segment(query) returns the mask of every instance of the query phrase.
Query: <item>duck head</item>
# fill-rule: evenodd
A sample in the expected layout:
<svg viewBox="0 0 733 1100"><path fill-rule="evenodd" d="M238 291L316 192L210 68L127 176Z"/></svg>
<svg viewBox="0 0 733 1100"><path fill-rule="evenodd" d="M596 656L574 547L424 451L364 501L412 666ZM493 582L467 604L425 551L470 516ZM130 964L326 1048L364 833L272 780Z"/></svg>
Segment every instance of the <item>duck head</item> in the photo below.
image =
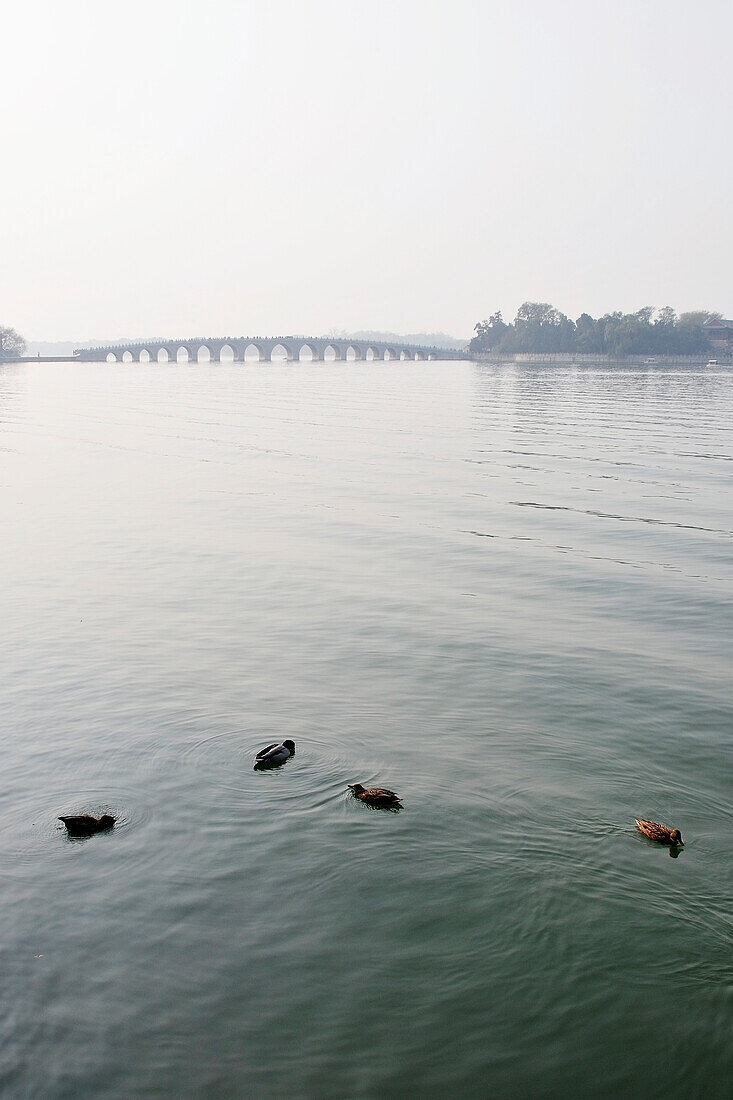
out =
<svg viewBox="0 0 733 1100"><path fill-rule="evenodd" d="M670 839L674 844L682 847L684 843L682 839L681 834L679 829L673 829L670 833Z"/></svg>
<svg viewBox="0 0 733 1100"><path fill-rule="evenodd" d="M352 790L356 794L362 793L365 789L362 784L358 783L352 785L348 785L348 788Z"/></svg>
<svg viewBox="0 0 733 1100"><path fill-rule="evenodd" d="M295 745L294 741L290 739L285 739L282 743L284 747L288 749L292 756L295 752Z"/></svg>

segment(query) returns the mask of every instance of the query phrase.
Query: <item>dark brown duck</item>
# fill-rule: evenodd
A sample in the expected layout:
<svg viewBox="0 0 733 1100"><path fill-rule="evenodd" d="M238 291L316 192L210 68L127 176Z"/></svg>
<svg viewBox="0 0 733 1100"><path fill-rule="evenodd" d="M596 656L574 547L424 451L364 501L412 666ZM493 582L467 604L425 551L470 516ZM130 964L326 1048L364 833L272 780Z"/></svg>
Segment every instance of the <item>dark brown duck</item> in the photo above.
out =
<svg viewBox="0 0 733 1100"><path fill-rule="evenodd" d="M396 807L401 806L401 798L391 790L379 787L364 788L362 784L349 785L356 798L366 803L376 807Z"/></svg>
<svg viewBox="0 0 733 1100"><path fill-rule="evenodd" d="M98 818L88 814L78 816L63 816L59 817L67 829L69 836L77 838L88 837L96 833L108 830L114 827L116 819L107 813Z"/></svg>

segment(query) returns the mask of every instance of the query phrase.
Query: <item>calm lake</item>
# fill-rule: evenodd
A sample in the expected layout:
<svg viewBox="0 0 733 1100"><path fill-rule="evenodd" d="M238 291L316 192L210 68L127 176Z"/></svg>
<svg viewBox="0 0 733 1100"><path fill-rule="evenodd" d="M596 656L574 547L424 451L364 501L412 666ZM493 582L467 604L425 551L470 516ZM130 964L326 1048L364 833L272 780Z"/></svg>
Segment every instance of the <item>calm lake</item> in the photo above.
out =
<svg viewBox="0 0 733 1100"><path fill-rule="evenodd" d="M20 364L0 367L0 733L3 765L0 786L1 1096L14 1098L251 1097L730 1097L733 1077L733 723L730 658L733 635L733 370L390 362L275 365ZM58 815L88 811L118 815L113 832L74 842L59 828ZM635 833L635 814L678 826L687 844L677 858ZM345 789L356 781L391 786L405 801L401 813L370 810ZM289 736L297 755L277 771L253 771L256 749Z"/></svg>

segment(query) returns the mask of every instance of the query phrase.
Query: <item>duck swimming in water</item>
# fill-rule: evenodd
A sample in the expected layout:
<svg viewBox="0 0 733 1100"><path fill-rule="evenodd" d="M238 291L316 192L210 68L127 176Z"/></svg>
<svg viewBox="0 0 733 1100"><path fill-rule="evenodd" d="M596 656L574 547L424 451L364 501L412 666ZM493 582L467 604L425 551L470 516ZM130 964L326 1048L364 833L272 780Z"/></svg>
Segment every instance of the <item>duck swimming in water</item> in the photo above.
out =
<svg viewBox="0 0 733 1100"><path fill-rule="evenodd" d="M114 827L116 818L108 814L104 814L98 819L88 814L77 816L63 816L59 818L65 826L69 836L76 838L85 838L99 832L108 830Z"/></svg>
<svg viewBox="0 0 733 1100"><path fill-rule="evenodd" d="M376 807L401 807L402 803L400 797L391 790L379 787L365 788L360 783L352 785L348 785L356 797L363 802Z"/></svg>
<svg viewBox="0 0 733 1100"><path fill-rule="evenodd" d="M636 824L640 832L649 838L663 844L673 846L683 846L684 843L679 829L671 829L667 826L659 823L642 819L635 819Z"/></svg>
<svg viewBox="0 0 733 1100"><path fill-rule="evenodd" d="M280 743L273 743L260 750L256 755L255 770L271 767L279 766L295 754L295 744L293 740L287 739Z"/></svg>

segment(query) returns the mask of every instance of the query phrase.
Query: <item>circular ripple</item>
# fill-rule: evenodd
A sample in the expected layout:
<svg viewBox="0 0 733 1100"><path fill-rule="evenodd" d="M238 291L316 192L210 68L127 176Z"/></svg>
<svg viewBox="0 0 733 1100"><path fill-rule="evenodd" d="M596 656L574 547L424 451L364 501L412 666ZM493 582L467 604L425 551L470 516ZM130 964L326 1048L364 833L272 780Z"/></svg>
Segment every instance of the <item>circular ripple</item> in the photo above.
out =
<svg viewBox="0 0 733 1100"><path fill-rule="evenodd" d="M6 807L0 818L0 828L13 837L12 852L6 851L3 856L4 863L11 861L14 869L35 865L47 856L50 845L59 844L83 845L87 840L70 837L59 817L89 814L98 817L107 812L116 818L115 829L103 835L109 837L118 832L144 831L153 823L153 813L141 793L127 788L107 787L70 788L70 786L44 792L42 802L33 791L14 798L11 806ZM141 843L141 857L146 845Z"/></svg>
<svg viewBox="0 0 733 1100"><path fill-rule="evenodd" d="M325 737L313 734L302 721L289 721L264 723L212 733L188 745L182 755L188 767L193 767L211 783L211 794L219 806L233 807L254 802L268 807L281 804L284 796L295 806L319 808L347 792L347 784L357 780L364 781L363 759L369 752L347 733ZM271 743L279 743L288 738L295 742L296 754L279 767L254 770L257 751Z"/></svg>

